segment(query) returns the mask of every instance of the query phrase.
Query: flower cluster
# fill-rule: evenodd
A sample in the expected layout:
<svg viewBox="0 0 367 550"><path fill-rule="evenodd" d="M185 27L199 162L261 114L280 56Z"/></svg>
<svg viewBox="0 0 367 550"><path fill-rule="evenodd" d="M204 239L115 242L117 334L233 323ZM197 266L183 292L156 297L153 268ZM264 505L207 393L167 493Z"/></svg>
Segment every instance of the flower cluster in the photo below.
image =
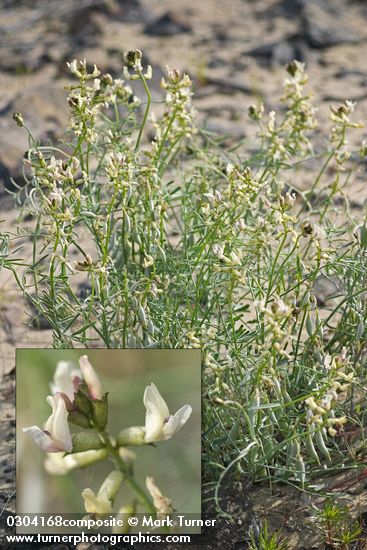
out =
<svg viewBox="0 0 367 550"><path fill-rule="evenodd" d="M334 410L337 404L345 401L354 379L354 372L350 369L349 361L346 355L346 350L344 349L341 355L333 358L327 354L325 357L323 367L329 373L330 377L329 387L325 393L318 397L311 396L304 401L308 407L306 418L313 430L317 426L326 428L330 436L335 436L337 432L347 420L346 416L336 417Z"/></svg>
<svg viewBox="0 0 367 550"><path fill-rule="evenodd" d="M126 79L131 80L137 80L141 78L148 79L148 80L152 78L152 66L148 65L145 73L143 73L142 58L143 56L141 51L137 49L132 51L124 52L123 59L126 64L123 69L124 75ZM133 70L135 74L131 74L129 69Z"/></svg>
<svg viewBox="0 0 367 550"><path fill-rule="evenodd" d="M62 361L58 363L51 387L53 394L46 399L52 408L52 413L43 430L36 426L23 428L24 432L31 436L39 447L47 452L77 452L76 446L73 447L68 421L85 428L95 428L99 431L104 430L107 424L108 413L107 396L104 392L99 378L86 355L79 358L80 369L75 369L72 363ZM121 431L118 437L119 445L146 444L169 439L181 429L191 415L192 409L190 405L185 405L173 415L170 414L167 405L153 382L146 387L143 400L146 410L145 426L128 428ZM132 433L138 434L138 438L130 437Z"/></svg>
<svg viewBox="0 0 367 550"><path fill-rule="evenodd" d="M74 60L68 64L69 69L80 81L79 86L70 86L71 92L68 97L68 104L71 110L71 116L69 124L69 129L73 131L76 136L85 140L90 143L97 143L99 136L96 125L103 108L107 108L112 104L116 104L129 105L130 110L136 108L140 103L130 87L125 85L122 79L113 79L110 74L102 74L95 65L91 72L88 72L86 60L80 61Z"/></svg>
<svg viewBox="0 0 367 550"><path fill-rule="evenodd" d="M350 119L350 115L354 112L356 103L348 100L341 104L337 107L331 106L330 109L330 119L334 124L331 131L331 142L336 144L345 145L346 141L345 130L348 128L358 128L362 127L361 123L354 122Z"/></svg>
<svg viewBox="0 0 367 550"><path fill-rule="evenodd" d="M256 304L257 310L263 315L264 331L264 340L259 348L262 356L266 357L274 352L285 358L290 359L288 347L292 340L291 333L291 325L289 321L293 313L293 308L281 299L276 297L269 304L262 300Z"/></svg>
<svg viewBox="0 0 367 550"><path fill-rule="evenodd" d="M165 163L177 148L178 143L184 138L190 138L195 132L194 119L196 115L191 102L192 90L191 92L192 82L188 75L177 70L167 67L167 78L162 78L161 87L166 91L165 102L165 109L163 115L158 121L153 114L152 119L155 129L155 136L152 145L152 150L151 154L155 160L158 160L163 150L167 151L164 157Z"/></svg>
<svg viewBox="0 0 367 550"><path fill-rule="evenodd" d="M64 451L69 453L78 451L77 437L73 444L69 426L69 422L88 428L95 426L102 429L107 425L107 394L103 393L102 385L92 366L88 360L87 356L82 356L79 361L80 369L76 370L72 364L64 361L58 363L53 382L51 386L53 394L46 399L52 408L52 413L42 429L37 426L23 428L23 431L29 435L41 449L49 453Z"/></svg>

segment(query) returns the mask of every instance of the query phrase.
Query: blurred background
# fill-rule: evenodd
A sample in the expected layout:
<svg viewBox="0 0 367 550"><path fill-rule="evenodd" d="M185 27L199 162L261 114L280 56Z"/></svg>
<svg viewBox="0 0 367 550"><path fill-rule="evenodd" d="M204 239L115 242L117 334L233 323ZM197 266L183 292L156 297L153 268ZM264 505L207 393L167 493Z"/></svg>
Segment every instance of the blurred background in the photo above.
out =
<svg viewBox="0 0 367 550"><path fill-rule="evenodd" d="M101 379L105 391L109 393L109 419L108 432L115 437L121 429L134 425L145 425L145 408L143 404L143 395L146 386L154 382L168 405L171 415L188 402L194 411L187 423L175 437L154 447L131 448L136 454L136 479L144 487L146 475L152 476L163 493L171 499L175 509L184 513L199 513L201 508L201 414L201 383L200 350L87 350L88 357ZM45 453L22 431L23 427L34 425L43 426L52 411L45 398L51 393L49 385L59 360L71 361L78 367L78 358L86 351L23 349L17 351L16 365L17 371L16 413L17 435L17 513L85 513L81 491L88 486L96 493L104 479L113 468L110 462L99 463L84 470L73 471L65 476L50 476L44 469ZM127 485L123 484L114 509L129 501L132 493ZM80 431L76 426L72 431Z"/></svg>
<svg viewBox="0 0 367 550"><path fill-rule="evenodd" d="M151 84L155 101L162 99L159 83L167 65L189 72L195 83L196 95L195 103L202 119L207 121L209 129L230 135L232 139L247 138L251 135L246 109L255 98L263 100L267 109L277 108L285 64L294 59L305 61L312 76L312 90L323 114L328 115L324 105L331 101L359 100L362 114L367 110L367 70L363 62L367 49L367 4L365 0L212 0L176 2L169 0L29 0L0 0L0 179L3 186L11 186L10 178L21 179L22 157L28 146L26 132L16 126L10 117L14 111L21 111L35 136L45 143L63 136L68 117L63 86L70 80L65 61L86 58L89 63L116 77L121 77L121 54L123 50L141 49L147 62L153 66L153 80Z"/></svg>

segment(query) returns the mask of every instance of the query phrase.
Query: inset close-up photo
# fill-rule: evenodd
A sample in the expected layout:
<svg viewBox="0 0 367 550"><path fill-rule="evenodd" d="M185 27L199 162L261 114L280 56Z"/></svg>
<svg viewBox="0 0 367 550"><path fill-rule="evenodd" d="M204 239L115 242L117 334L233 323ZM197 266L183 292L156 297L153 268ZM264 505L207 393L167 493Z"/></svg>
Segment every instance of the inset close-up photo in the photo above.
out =
<svg viewBox="0 0 367 550"><path fill-rule="evenodd" d="M112 528L106 531L120 534L130 532L129 517L138 517L138 531L170 532L171 525L153 523L156 519L172 517L174 513L195 515L200 519L201 503L201 381L200 367L201 355L199 350L87 350L57 350L19 349L16 355L17 390L16 394L17 462L17 513L62 515L67 520L86 517L93 519L110 517L121 518L120 525L112 524ZM55 526L50 520L49 525L24 528L22 532L55 532ZM62 525L60 530L71 533L79 530Z"/></svg>

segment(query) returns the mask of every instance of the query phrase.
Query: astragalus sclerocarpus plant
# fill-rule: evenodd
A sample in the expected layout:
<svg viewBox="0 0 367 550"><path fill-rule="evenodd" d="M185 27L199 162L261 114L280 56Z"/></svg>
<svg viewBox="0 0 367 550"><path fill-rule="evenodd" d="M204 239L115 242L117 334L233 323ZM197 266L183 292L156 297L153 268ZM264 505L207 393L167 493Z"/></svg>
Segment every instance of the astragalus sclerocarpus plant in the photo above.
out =
<svg viewBox="0 0 367 550"><path fill-rule="evenodd" d="M366 258L367 236L365 213L351 209L347 193L367 152L365 145L353 152L348 144L348 133L361 125L353 120L354 103L347 101L330 109L330 134L321 139L317 129L317 112L305 90L307 79L303 64L295 61L288 65L281 111L266 114L262 105L251 106L249 116L258 126L257 153L249 155L245 146L226 150L218 139L198 126L191 102L191 82L188 76L170 68L162 82L165 97L163 105L156 105L154 115L148 83L152 69L144 67L140 50L125 54L124 81L88 68L85 61L68 64L77 82L71 86L68 102L71 118L66 140L61 147L41 147L31 138L25 166L26 185L20 192L26 195L23 209L36 219L32 230L33 258L23 271L14 270L17 281L27 297L52 326L55 347L103 345L107 347L193 347L202 349L204 402L203 441L206 480L221 479L232 467L256 479L281 480L304 487L326 470L356 468L365 448L363 440L366 346ZM139 80L146 94L141 103L129 85ZM319 295L319 281L329 284L328 297ZM359 443L351 448L349 436L352 432L361 434ZM14 116L19 125L27 126L19 112ZM313 182L304 188L304 175Z"/></svg>
<svg viewBox="0 0 367 550"><path fill-rule="evenodd" d="M170 414L166 403L153 382L145 388L143 400L146 411L145 425L122 428L115 438L108 431L108 394L104 391L101 382L86 355L79 358L80 368L76 368L72 363L61 361L57 364L53 381L50 385L52 394L46 398L53 411L42 428L37 426L23 427L23 432L31 437L36 444L46 453L45 470L52 475L65 475L76 468L87 468L99 462L108 460L112 463L113 468L97 492L88 487L82 491L85 511L96 518L113 512L127 516L139 511L159 517L167 517L173 513L173 507L170 499L162 494L152 477L146 476L144 489L137 480L134 471L135 453L128 447L135 446L153 445L171 438L184 426L191 416L192 408L187 404L180 408L174 415ZM119 491L125 483L132 488L135 498L129 503L124 505L118 510L114 510L114 504ZM123 522L122 529L128 528L128 522Z"/></svg>

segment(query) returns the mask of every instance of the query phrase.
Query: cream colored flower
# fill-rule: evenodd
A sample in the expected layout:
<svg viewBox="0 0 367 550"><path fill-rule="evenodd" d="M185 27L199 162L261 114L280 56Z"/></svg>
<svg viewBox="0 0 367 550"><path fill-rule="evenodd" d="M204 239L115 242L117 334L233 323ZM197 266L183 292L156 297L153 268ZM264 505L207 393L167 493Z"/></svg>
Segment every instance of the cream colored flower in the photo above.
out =
<svg viewBox="0 0 367 550"><path fill-rule="evenodd" d="M98 514L102 515L111 513L113 512L112 505L111 501L105 496L96 496L94 492L90 488L86 488L81 493L84 500L84 504L86 512L92 514Z"/></svg>
<svg viewBox="0 0 367 550"><path fill-rule="evenodd" d="M168 407L155 385L152 383L145 389L144 398L144 404L146 409L145 430L145 442L163 441L169 439L182 428L189 418L192 412L192 407L186 404L173 415L170 414Z"/></svg>
<svg viewBox="0 0 367 550"><path fill-rule="evenodd" d="M34 426L23 428L23 432L27 433L41 449L49 453L64 451L71 452L72 450L72 440L68 423L68 412L66 408L65 402L61 394L58 393L54 396L48 396L47 399L52 408L52 414L48 419L43 430L36 426Z"/></svg>
<svg viewBox="0 0 367 550"><path fill-rule="evenodd" d="M82 491L82 495L84 502L85 510L91 514L103 515L113 512L112 505L120 488L123 478L123 474L118 470L113 470L107 477L102 484L96 496L90 488L87 488Z"/></svg>

